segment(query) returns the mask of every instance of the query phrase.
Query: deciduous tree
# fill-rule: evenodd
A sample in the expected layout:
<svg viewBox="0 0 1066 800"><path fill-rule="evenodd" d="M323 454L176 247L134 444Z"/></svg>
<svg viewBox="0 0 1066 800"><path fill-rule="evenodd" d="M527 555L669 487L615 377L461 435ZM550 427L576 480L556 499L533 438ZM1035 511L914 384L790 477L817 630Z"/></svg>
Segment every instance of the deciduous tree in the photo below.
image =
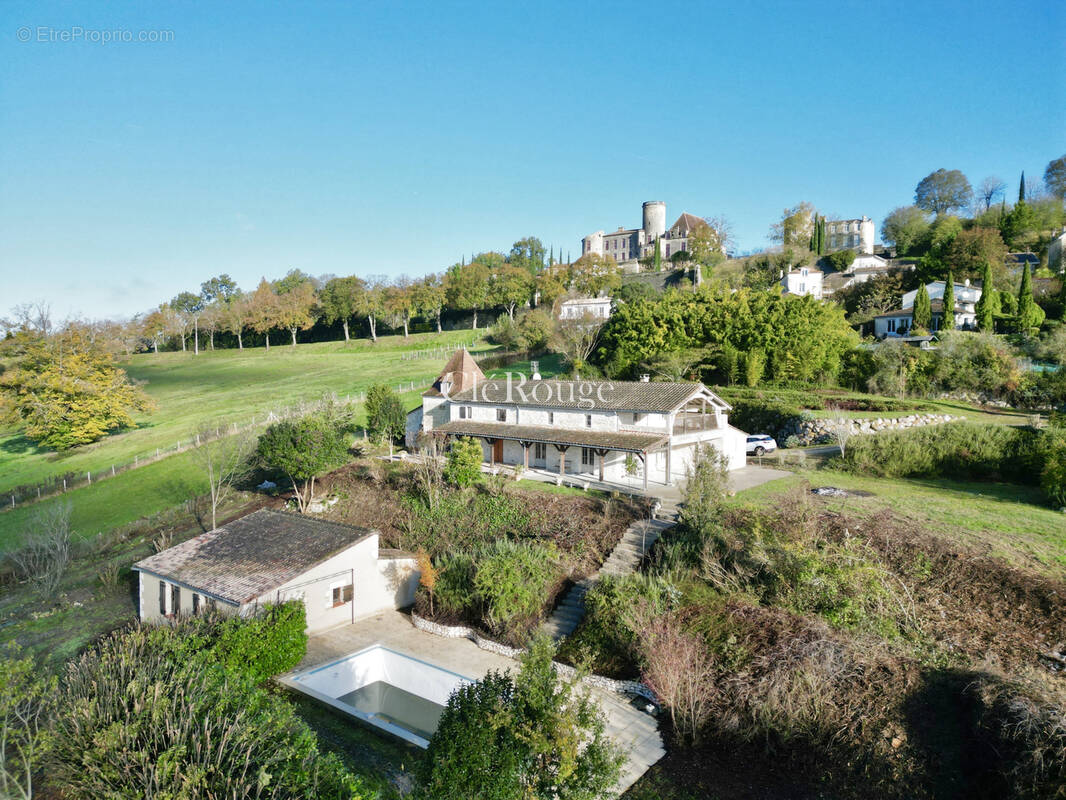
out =
<svg viewBox="0 0 1066 800"><path fill-rule="evenodd" d="M333 323L339 320L342 324L345 342L350 341L349 320L360 314L365 300L366 286L363 280L355 276L332 278L323 287L319 294L319 303L323 316L327 323Z"/></svg>
<svg viewBox="0 0 1066 800"><path fill-rule="evenodd" d="M1044 181L1047 191L1052 195L1061 201L1066 200L1066 153L1064 155L1049 162L1044 173Z"/></svg>
<svg viewBox="0 0 1066 800"><path fill-rule="evenodd" d="M609 255L590 253L581 257L570 266L570 288L584 295L595 297L605 293L609 294L621 287L621 272L614 258Z"/></svg>
<svg viewBox="0 0 1066 800"><path fill-rule="evenodd" d="M310 415L299 420L278 422L271 426L260 436L257 447L258 459L265 469L279 471L287 477L292 485L299 510L303 514L313 496L315 478L326 471L343 463L347 459L348 439L346 427L338 420L325 415Z"/></svg>
<svg viewBox="0 0 1066 800"><path fill-rule="evenodd" d="M445 277L445 287L449 307L458 310L469 310L473 312L473 329L477 329L478 312L486 307L488 299L490 269L481 262L473 262L467 265L460 265L451 267Z"/></svg>
<svg viewBox="0 0 1066 800"><path fill-rule="evenodd" d="M971 204L973 195L972 186L960 170L946 170L941 168L928 175L919 182L915 191L915 206L938 215L944 214L954 210L963 210Z"/></svg>
<svg viewBox="0 0 1066 800"><path fill-rule="evenodd" d="M887 244L894 245L898 256L910 254L921 245L929 229L929 224L925 211L915 206L901 206L892 210L882 222L882 240Z"/></svg>
<svg viewBox="0 0 1066 800"><path fill-rule="evenodd" d="M381 442L397 440L404 435L406 417L403 405L399 397L389 386L380 383L371 386L367 393L365 407L368 435Z"/></svg>
<svg viewBox="0 0 1066 800"><path fill-rule="evenodd" d="M297 345L296 335L298 330L307 330L313 326L317 317L315 310L315 288L311 279L294 269L284 277L275 283L276 297L276 323L290 332L292 348Z"/></svg>
<svg viewBox="0 0 1066 800"><path fill-rule="evenodd" d="M503 306L513 322L516 308L530 299L534 282L530 273L523 269L509 265L504 265L496 270L491 276L488 294L488 306Z"/></svg>

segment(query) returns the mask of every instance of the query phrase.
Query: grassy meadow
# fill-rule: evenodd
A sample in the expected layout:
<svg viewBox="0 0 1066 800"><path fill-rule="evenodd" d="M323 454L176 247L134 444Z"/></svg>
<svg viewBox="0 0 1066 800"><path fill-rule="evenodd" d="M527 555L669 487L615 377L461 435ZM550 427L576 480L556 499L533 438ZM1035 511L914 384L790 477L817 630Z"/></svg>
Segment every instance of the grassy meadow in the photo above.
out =
<svg viewBox="0 0 1066 800"><path fill-rule="evenodd" d="M334 393L341 397L361 392L380 380L392 385L414 381L417 389L401 394L407 407L417 405L422 391L444 366L447 357L403 360L404 352L470 343L475 331L463 330L435 334L381 337L376 345L364 340L279 346L202 352L198 355L179 352L136 355L122 364L132 378L141 381L156 405L155 410L136 419L139 426L63 454L39 448L11 429L0 432L0 491L71 472L106 472L112 464L123 464L191 438L203 423L244 423L270 412ZM0 512L0 551L20 542L38 505L69 501L75 532L87 537L171 508L207 491L206 482L187 451L49 499ZM492 350L492 346L478 338L473 352Z"/></svg>
<svg viewBox="0 0 1066 800"><path fill-rule="evenodd" d="M105 472L114 464L121 465L154 454L157 449L172 449L180 441L189 441L202 423L245 423L268 412L333 393L341 397L366 390L372 384L381 381L393 385L415 381L419 392L438 374L446 360L431 358L401 360L405 352L438 347L451 347L474 340L480 332L461 330L435 334L381 337L376 345L366 340L272 346L269 351L262 348L231 349L212 351L138 354L120 364L132 378L140 382L157 407L152 412L136 415L137 427L111 435L98 442L62 454L40 448L13 429L0 429L0 493L15 486L38 483L66 473ZM474 351L492 349L482 338L477 338Z"/></svg>

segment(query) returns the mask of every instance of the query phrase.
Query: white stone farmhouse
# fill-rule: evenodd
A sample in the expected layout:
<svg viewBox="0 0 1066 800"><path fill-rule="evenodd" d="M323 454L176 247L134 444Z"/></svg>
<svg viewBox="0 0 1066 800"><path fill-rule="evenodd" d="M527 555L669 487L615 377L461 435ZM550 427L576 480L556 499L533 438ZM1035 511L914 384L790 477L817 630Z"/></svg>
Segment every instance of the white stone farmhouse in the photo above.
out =
<svg viewBox="0 0 1066 800"><path fill-rule="evenodd" d="M701 384L640 381L534 380L515 375L508 379L487 380L465 348L455 354L431 389L424 393L422 406L408 413L407 445L414 448L427 433L445 442L452 437L473 437L482 443L484 460L490 464L512 465L566 476L620 483L636 480L647 490L649 484L674 485L682 480L699 446L712 446L726 457L730 469L742 468L746 462L746 434L728 424L729 405Z"/></svg>
<svg viewBox="0 0 1066 800"><path fill-rule="evenodd" d="M159 621L210 609L245 616L255 613L262 606L298 599L305 603L308 634L344 624L386 609L401 608L413 604L419 577L415 556L397 551L379 550L379 532L275 510L262 509L140 561L132 568L139 573L139 612L141 621Z"/></svg>

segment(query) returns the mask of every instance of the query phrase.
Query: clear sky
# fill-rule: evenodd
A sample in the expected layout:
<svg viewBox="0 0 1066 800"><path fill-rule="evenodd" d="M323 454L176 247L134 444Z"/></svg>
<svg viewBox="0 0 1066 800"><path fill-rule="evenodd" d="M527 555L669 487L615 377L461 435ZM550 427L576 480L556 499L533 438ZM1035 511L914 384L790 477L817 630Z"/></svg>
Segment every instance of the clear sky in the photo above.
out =
<svg viewBox="0 0 1066 800"><path fill-rule="evenodd" d="M49 299L57 315L109 316L140 312L223 271L246 287L295 267L312 274L425 274L486 248L507 251L514 240L532 234L577 256L580 237L595 230L639 226L642 200L666 200L668 224L682 211L730 218L741 250L765 247L768 228L784 207L806 199L833 216L871 216L878 224L890 208L911 202L916 181L938 167L962 169L975 185L986 175L1000 175L1014 193L1021 170L1039 180L1048 161L1066 152L1066 4L1060 0L924 2L449 3L81 2L0 2L0 315L17 302ZM162 42L93 41L116 31L169 38Z"/></svg>

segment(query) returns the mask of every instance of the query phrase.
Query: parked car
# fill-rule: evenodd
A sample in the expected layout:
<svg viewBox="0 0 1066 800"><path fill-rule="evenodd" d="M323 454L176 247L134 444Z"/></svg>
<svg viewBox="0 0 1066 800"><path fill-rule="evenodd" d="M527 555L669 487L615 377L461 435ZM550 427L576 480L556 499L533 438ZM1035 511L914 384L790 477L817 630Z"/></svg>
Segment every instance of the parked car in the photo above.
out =
<svg viewBox="0 0 1066 800"><path fill-rule="evenodd" d="M754 435L747 437L746 453L750 455L762 456L763 454L776 450L778 446L774 438L768 435Z"/></svg>

